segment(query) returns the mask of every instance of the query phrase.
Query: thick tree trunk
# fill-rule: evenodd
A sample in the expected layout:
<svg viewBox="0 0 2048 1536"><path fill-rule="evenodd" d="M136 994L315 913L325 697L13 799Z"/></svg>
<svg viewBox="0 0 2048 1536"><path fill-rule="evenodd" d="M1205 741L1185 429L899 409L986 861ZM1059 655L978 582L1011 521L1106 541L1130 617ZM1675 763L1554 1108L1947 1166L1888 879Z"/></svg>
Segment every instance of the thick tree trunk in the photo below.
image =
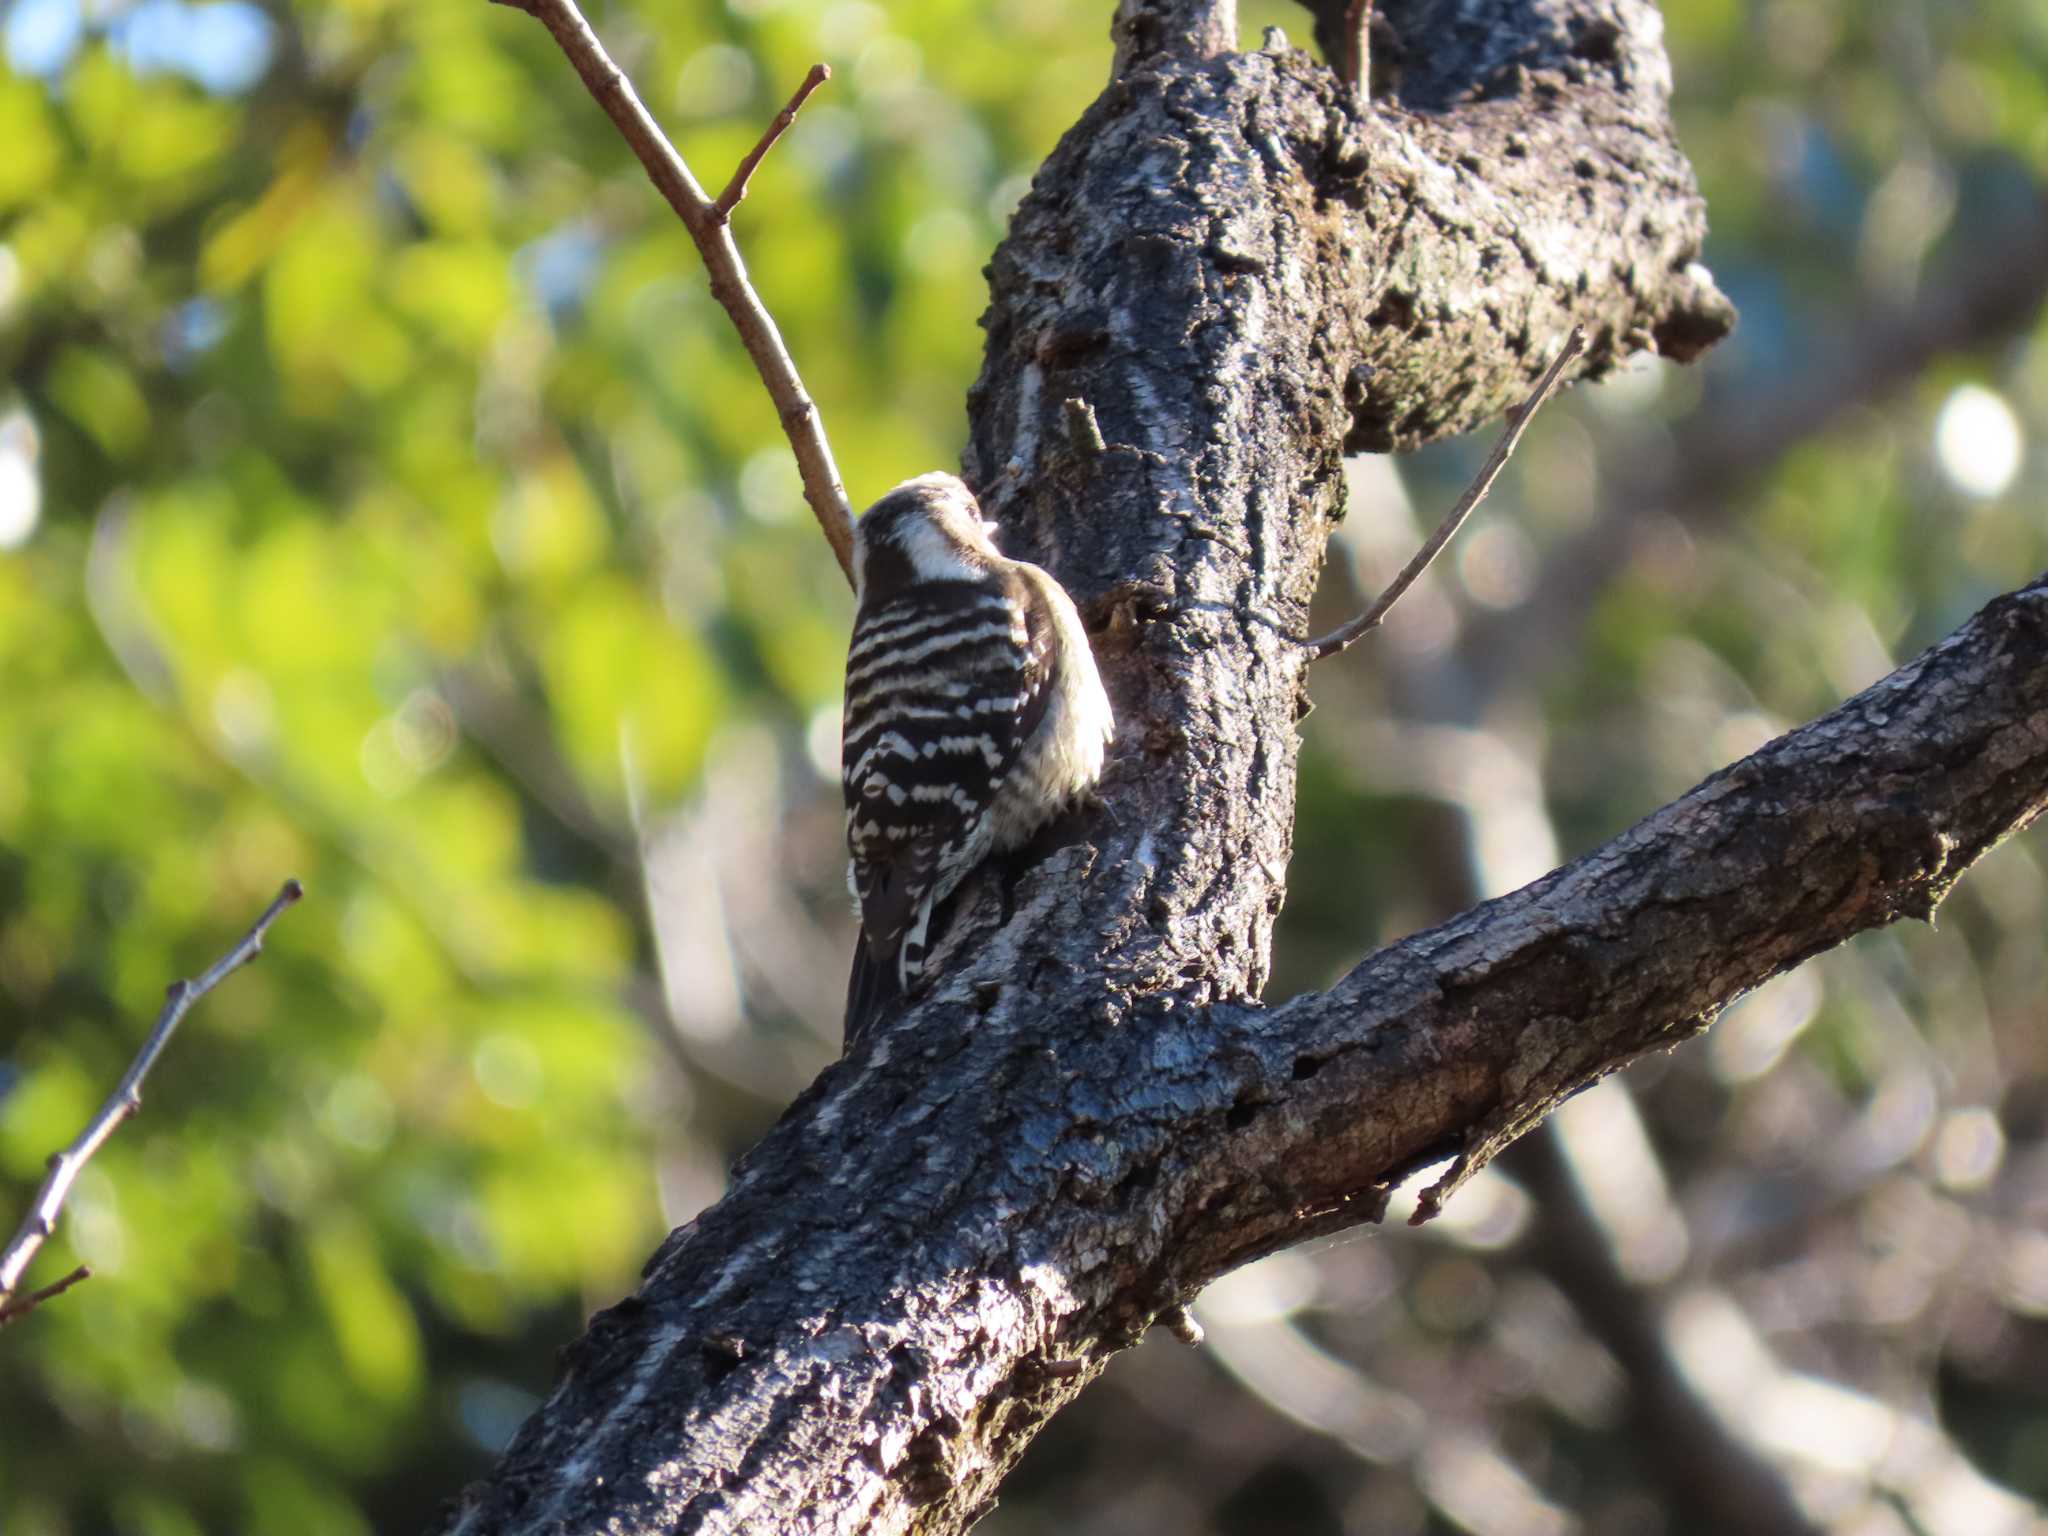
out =
<svg viewBox="0 0 2048 1536"><path fill-rule="evenodd" d="M1121 4L1116 25L1128 66L1046 164L997 258L966 471L1004 522L1006 545L1050 564L1089 614L1121 726L1102 806L1020 868L991 871L963 891L931 995L826 1072L736 1170L729 1195L663 1244L637 1293L594 1319L554 1393L449 1522L455 1532L959 1531L973 1520L1040 1425L1154 1320L1218 1274L1278 1247L1374 1217L1404 1172L1455 1152L1452 1185L1568 1094L1642 1052L1692 1035L1743 990L1861 929L1928 911L1971 860L2037 812L2048 789L2048 584L2000 600L1946 644L1548 879L1372 957L1328 993L1259 1007L1290 846L1306 608L1340 504L1343 449L1409 445L1486 420L1523 393L1573 322L1589 328L1588 374L1646 345L1688 358L1727 331L1731 313L1696 260L1704 215L1669 128L1659 18L1644 0L1449 0L1380 7L1402 53L1399 103L1363 112L1329 72L1298 52L1217 53L1217 6Z"/></svg>

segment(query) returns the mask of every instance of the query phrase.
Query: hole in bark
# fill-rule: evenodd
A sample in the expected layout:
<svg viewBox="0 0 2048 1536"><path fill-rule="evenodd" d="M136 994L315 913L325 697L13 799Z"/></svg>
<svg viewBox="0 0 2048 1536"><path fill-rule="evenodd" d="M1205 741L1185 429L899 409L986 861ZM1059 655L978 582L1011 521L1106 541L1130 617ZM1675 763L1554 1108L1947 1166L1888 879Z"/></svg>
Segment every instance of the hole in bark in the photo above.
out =
<svg viewBox="0 0 2048 1536"><path fill-rule="evenodd" d="M1412 328L1416 319L1416 314L1413 297L1403 291L1396 289L1388 292L1368 320L1374 327L1391 327L1405 332Z"/></svg>
<svg viewBox="0 0 2048 1536"><path fill-rule="evenodd" d="M1573 169L1576 176L1585 180L1593 179L1596 174L1596 169L1590 160L1582 157L1574 161Z"/></svg>
<svg viewBox="0 0 2048 1536"><path fill-rule="evenodd" d="M1154 1163L1144 1162L1132 1168L1116 1185L1113 1194L1114 1199L1126 1199L1152 1187L1157 1182L1158 1168Z"/></svg>
<svg viewBox="0 0 2048 1536"><path fill-rule="evenodd" d="M1621 34L1621 28L1608 18L1596 18L1587 21L1578 29L1572 43L1572 54L1581 59L1598 63L1610 62L1616 58Z"/></svg>
<svg viewBox="0 0 2048 1536"><path fill-rule="evenodd" d="M1041 363L1050 370L1072 367L1105 347L1110 339L1107 330L1090 326L1052 331L1041 339L1038 351Z"/></svg>
<svg viewBox="0 0 2048 1536"><path fill-rule="evenodd" d="M704 1361L706 1379L715 1385L741 1363L746 1353L744 1341L735 1335L721 1332L707 1335L699 1341L699 1349Z"/></svg>
<svg viewBox="0 0 2048 1536"><path fill-rule="evenodd" d="M1258 1112L1259 1105L1253 1102L1241 1099L1232 1105L1226 1116L1226 1127L1231 1130L1242 1130L1250 1125Z"/></svg>
<svg viewBox="0 0 2048 1536"><path fill-rule="evenodd" d="M1377 402L1362 402L1355 408L1351 429L1346 438L1344 446L1346 453L1387 452L1393 449L1395 442L1390 420L1385 408Z"/></svg>
<svg viewBox="0 0 2048 1536"><path fill-rule="evenodd" d="M1314 1077L1319 1071L1323 1063L1321 1059L1309 1056L1301 1056L1294 1060L1292 1074L1295 1081L1305 1081Z"/></svg>

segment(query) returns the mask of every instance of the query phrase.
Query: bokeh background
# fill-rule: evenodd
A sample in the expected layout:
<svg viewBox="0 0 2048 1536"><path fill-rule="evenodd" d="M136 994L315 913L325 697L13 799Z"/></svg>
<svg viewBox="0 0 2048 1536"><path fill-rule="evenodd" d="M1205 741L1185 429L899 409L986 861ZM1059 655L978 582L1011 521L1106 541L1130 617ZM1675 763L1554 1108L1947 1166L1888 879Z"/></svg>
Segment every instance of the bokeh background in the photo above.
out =
<svg viewBox="0 0 2048 1536"><path fill-rule="evenodd" d="M658 1237L720 1194L726 1166L835 1052L848 923L834 769L847 591L805 511L777 425L683 235L538 25L480 0L7 0L0 4L0 1228L119 1075L172 977L196 973L296 874L310 889L259 963L200 1005L153 1078L146 1109L91 1166L32 1282L88 1260L97 1276L0 1335L0 1528L11 1535L406 1532L490 1464L588 1311L619 1296ZM1420 1233L1395 1227L1272 1259L1213 1288L1200 1352L1158 1336L1127 1356L1033 1448L986 1531L1533 1535L1822 1529L1865 1536L2048 1532L2048 880L2038 834L1989 858L1927 929L1872 935L1749 998L1704 1039L1584 1096ZM1646 363L1549 409L1463 540L1370 644L1317 672L1275 997L1591 846L1780 730L1824 711L2047 564L2048 12L2037 0L1670 0L1680 123L1713 213L1709 262L1744 314L1740 333L1695 370ZM1108 0L681 0L592 11L703 179L717 185L816 58L836 73L756 179L738 232L826 419L855 500L958 457L988 256L1034 168L1106 76ZM1475 440L1353 466L1352 513L1326 585L1332 618L1403 560L1484 452ZM1256 0L1243 26L1309 36L1305 11Z"/></svg>

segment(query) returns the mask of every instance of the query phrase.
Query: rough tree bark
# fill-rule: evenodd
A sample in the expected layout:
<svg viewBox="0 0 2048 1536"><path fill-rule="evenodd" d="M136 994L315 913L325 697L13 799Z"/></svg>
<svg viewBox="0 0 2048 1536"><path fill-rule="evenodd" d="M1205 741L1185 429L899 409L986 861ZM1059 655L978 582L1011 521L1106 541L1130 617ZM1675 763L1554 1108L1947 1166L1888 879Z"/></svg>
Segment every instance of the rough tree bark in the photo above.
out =
<svg viewBox="0 0 2048 1536"><path fill-rule="evenodd" d="M1328 993L1259 1006L1290 845L1307 605L1340 504L1343 451L1408 446L1482 422L1522 394L1573 322L1591 337L1584 375L1646 346L1685 360L1726 333L1732 314L1697 261L1704 211L1670 129L1659 17L1645 0L1381 0L1384 29L1400 44L1398 98L1369 109L1301 52L1223 53L1230 5L1122 0L1116 23L1121 72L1042 169L992 267L986 367L971 397L967 473L999 511L1011 546L1051 565L1088 612L1121 727L1101 810L963 892L932 995L826 1072L736 1170L729 1195L663 1244L637 1293L593 1319L552 1395L447 1523L453 1532L956 1531L973 1522L1038 1427L1150 1324L1220 1273L1282 1246L1378 1216L1388 1188L1417 1166L1457 1153L1440 1195L1567 1095L1639 1054L1693 1035L1745 989L1860 930L1931 910L1969 862L2036 813L2048 792L2048 581L1996 602L1944 645L1542 882L1370 957ZM1092 405L1104 443L1073 426Z"/></svg>

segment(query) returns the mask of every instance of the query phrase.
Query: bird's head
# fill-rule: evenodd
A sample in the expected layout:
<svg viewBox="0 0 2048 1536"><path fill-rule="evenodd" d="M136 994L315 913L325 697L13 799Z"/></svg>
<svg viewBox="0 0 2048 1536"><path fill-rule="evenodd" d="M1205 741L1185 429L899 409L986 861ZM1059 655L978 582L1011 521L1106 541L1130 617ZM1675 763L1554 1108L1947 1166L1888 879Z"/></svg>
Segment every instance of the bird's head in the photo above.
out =
<svg viewBox="0 0 2048 1536"><path fill-rule="evenodd" d="M936 471L907 480L880 498L862 515L856 527L856 573L861 595L890 592L912 582L979 581L1002 557L991 540L997 525L984 519L977 498L957 476Z"/></svg>

